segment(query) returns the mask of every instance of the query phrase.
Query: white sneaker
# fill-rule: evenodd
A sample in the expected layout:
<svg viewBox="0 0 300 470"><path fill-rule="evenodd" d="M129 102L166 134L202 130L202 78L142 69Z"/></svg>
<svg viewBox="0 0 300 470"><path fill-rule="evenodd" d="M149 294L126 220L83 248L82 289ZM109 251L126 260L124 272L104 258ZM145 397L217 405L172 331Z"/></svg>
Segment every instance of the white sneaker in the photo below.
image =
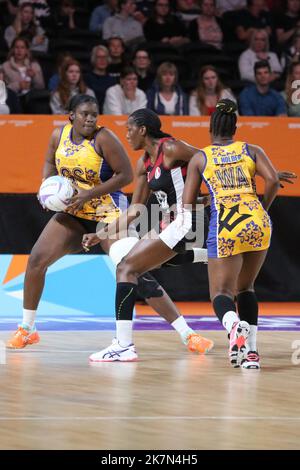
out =
<svg viewBox="0 0 300 470"><path fill-rule="evenodd" d="M250 325L245 321L239 321L234 324L230 333L229 338L230 345L229 346L229 358L230 362L233 367L239 367L244 359L246 359L247 351L247 347L246 342L250 332Z"/></svg>
<svg viewBox="0 0 300 470"><path fill-rule="evenodd" d="M244 369L260 369L260 357L257 351L248 351L246 358L242 361L241 366Z"/></svg>
<svg viewBox="0 0 300 470"><path fill-rule="evenodd" d="M130 344L129 346L125 347L121 346L116 338L114 338L110 346L96 353L93 353L89 358L89 362L113 362L117 361L122 362L132 362L138 360L138 356L136 352L134 344Z"/></svg>

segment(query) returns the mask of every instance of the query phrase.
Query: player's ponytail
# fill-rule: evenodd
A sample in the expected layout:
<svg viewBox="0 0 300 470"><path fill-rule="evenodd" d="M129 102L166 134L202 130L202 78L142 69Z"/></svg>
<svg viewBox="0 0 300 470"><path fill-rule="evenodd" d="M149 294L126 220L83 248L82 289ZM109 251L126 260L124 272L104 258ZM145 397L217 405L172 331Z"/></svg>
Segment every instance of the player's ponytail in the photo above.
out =
<svg viewBox="0 0 300 470"><path fill-rule="evenodd" d="M223 99L219 101L216 106L216 110L222 113L227 114L232 114L236 113L237 109L236 103L231 100L227 99Z"/></svg>

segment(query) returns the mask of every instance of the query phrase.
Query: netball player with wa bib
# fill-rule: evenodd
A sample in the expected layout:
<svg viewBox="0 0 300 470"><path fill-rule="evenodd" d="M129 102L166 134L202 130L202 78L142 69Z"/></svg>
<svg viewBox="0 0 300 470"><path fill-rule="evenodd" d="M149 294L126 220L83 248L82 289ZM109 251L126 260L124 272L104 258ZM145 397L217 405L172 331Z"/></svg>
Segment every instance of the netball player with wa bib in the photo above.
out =
<svg viewBox="0 0 300 470"><path fill-rule="evenodd" d="M254 288L254 282L264 262L271 241L271 222L267 211L270 207L277 193L280 184L278 175L269 159L261 148L255 145L233 139L236 130L237 110L235 103L224 99L219 102L211 118L210 129L212 144L195 155L189 165L183 199L183 205L193 204L197 197L202 178L208 187L211 197L211 215L207 242L208 256L208 267L210 295L215 313L229 334L229 356L231 364L235 367L252 368L260 368L256 340L258 313L258 305ZM255 182L256 174L263 178L265 186L262 202L257 196Z"/></svg>

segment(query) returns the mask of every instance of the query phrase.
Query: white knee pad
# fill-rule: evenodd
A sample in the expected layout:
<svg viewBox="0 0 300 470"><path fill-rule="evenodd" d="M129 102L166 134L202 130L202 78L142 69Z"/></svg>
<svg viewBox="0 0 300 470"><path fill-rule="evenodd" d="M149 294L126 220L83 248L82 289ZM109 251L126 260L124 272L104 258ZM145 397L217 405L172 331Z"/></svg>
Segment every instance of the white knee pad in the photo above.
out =
<svg viewBox="0 0 300 470"><path fill-rule="evenodd" d="M109 255L113 263L114 263L116 267L120 262L131 250L134 246L138 243L139 239L135 237L127 237L122 239L118 240L111 246L109 251Z"/></svg>

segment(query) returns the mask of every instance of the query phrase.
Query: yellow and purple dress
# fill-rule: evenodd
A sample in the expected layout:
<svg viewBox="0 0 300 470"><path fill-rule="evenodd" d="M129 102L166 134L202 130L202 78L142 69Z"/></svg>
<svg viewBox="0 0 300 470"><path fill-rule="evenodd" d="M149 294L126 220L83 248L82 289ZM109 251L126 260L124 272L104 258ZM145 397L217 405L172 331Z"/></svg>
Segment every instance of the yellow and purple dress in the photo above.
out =
<svg viewBox="0 0 300 470"><path fill-rule="evenodd" d="M96 135L102 129L97 127L94 135L91 140L87 139L83 139L79 144L74 143L72 139L72 124L67 124L62 129L59 144L55 154L55 160L58 174L71 180L73 184L82 189L91 189L96 185L103 183L112 177L114 172L108 164L103 156L96 153L95 144ZM94 198L84 204L83 209L75 213L77 217L97 222L112 223L128 206L127 198L121 190L115 192Z"/></svg>
<svg viewBox="0 0 300 470"><path fill-rule="evenodd" d="M201 150L207 160L202 175L211 195L211 214L207 244L208 258L222 258L245 252L265 250L269 247L271 236L271 222L268 214L261 204L256 193L255 181L256 163L249 151L247 143L238 141L225 144L211 145Z"/></svg>

